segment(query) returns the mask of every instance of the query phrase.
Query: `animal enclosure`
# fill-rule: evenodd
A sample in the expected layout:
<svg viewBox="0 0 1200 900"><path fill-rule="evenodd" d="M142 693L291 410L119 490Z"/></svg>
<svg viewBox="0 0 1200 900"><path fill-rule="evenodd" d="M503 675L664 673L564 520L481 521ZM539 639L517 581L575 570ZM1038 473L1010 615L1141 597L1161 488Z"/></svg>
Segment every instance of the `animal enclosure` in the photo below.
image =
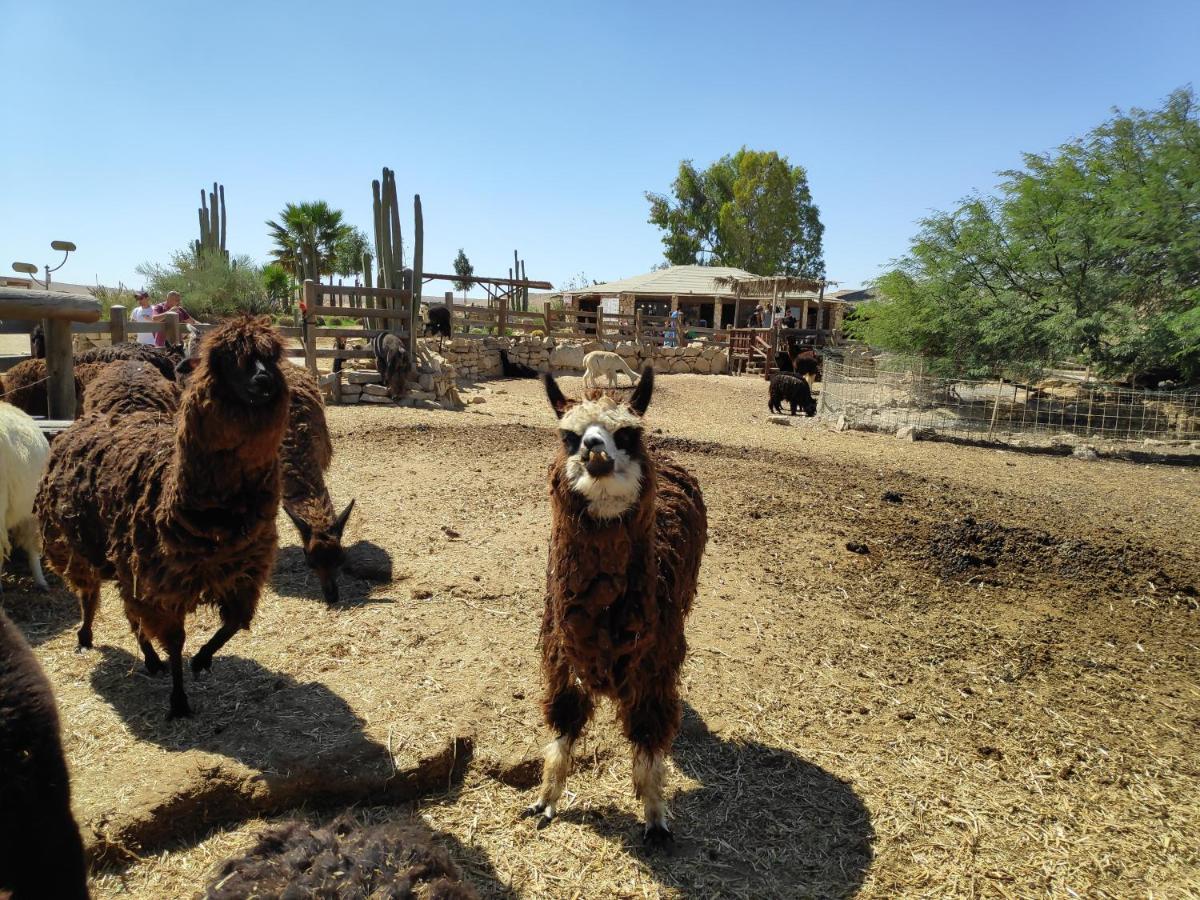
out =
<svg viewBox="0 0 1200 900"><path fill-rule="evenodd" d="M884 356L877 358L846 354L829 356L825 361L819 413L827 418L845 417L847 424L872 430L892 431L906 425L944 435L1001 440L1026 435L1073 435L1091 439L1183 441L1200 440L1200 391L1147 391L1055 379L1032 385L1004 381L941 377L928 371L920 359Z"/></svg>

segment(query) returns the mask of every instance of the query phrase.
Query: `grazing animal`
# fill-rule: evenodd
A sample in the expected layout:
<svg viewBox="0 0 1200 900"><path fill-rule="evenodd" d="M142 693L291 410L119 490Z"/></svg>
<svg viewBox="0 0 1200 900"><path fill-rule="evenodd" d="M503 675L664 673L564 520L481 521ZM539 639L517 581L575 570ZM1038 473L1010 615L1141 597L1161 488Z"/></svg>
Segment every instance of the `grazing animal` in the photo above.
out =
<svg viewBox="0 0 1200 900"><path fill-rule="evenodd" d="M128 342L105 347L90 348L75 355L74 361L76 365L98 362L105 363L122 360L142 360L154 366L168 379L173 380L175 367L185 356L185 344L167 344L162 347L140 343Z"/></svg>
<svg viewBox="0 0 1200 900"><path fill-rule="evenodd" d="M431 335L446 337L452 336L452 330L451 323L452 319L451 310L443 305L430 307L427 311L427 319L424 324L423 335L427 337Z"/></svg>
<svg viewBox="0 0 1200 900"><path fill-rule="evenodd" d="M83 415L101 414L111 416L124 415L140 412L155 412L171 418L178 410L182 392L179 382L164 378L158 368L145 361L127 360L106 364L88 386L82 409Z"/></svg>
<svg viewBox="0 0 1200 900"><path fill-rule="evenodd" d="M69 777L61 742L59 719L50 684L16 625L0 609L0 811L0 896L21 900L40 898L88 898L83 843L71 810Z"/></svg>
<svg viewBox="0 0 1200 900"><path fill-rule="evenodd" d="M33 329L30 335L31 358L45 358L46 352L46 341L44 329L42 325L38 324Z"/></svg>
<svg viewBox="0 0 1200 900"><path fill-rule="evenodd" d="M586 388L596 387L596 381L600 375L606 376L609 386L615 387L618 383L617 376L623 374L627 377L631 386L636 385L638 381L637 373L630 368L619 354L608 351L597 350L586 354L583 361L584 365L584 372L583 381Z"/></svg>
<svg viewBox="0 0 1200 900"><path fill-rule="evenodd" d="M56 438L35 504L48 560L78 593L82 615L78 638L80 648L92 647L92 629L102 580L116 580L148 671L155 675L164 667L151 642L158 641L168 653L172 683L169 718L191 715L182 675L185 617L202 602L217 605L223 624L190 662L195 673L210 669L213 655L240 629L249 628L277 549L276 517L280 498L279 451L288 419L288 387L280 370L281 342L266 318L245 317L229 320L208 333L173 420L154 412L135 412L114 422L97 413L78 420Z"/></svg>
<svg viewBox="0 0 1200 900"><path fill-rule="evenodd" d="M383 381L389 395L394 401L403 397L411 362L408 352L400 338L395 334L388 332L381 332L372 339L371 346L375 359L377 371L383 376Z"/></svg>
<svg viewBox="0 0 1200 900"><path fill-rule="evenodd" d="M535 378L539 377L538 372L527 365L517 362L510 361L507 350L500 348L499 353L503 377L508 378Z"/></svg>
<svg viewBox="0 0 1200 900"><path fill-rule="evenodd" d="M552 519L545 608L541 630L544 717L557 738L546 749L542 788L526 815L540 815L539 828L552 821L570 769L572 748L590 718L597 695L614 699L623 733L633 745L633 783L644 804L646 841L653 844L671 840L664 795L665 757L681 724L680 671L687 651L683 625L696 592L698 572L707 537L706 507L697 480L681 466L644 445L642 418L651 398L655 373L648 367L628 402L621 405L608 396L576 403L567 400L550 374L543 377L548 398L559 420L561 446L549 472Z"/></svg>
<svg viewBox="0 0 1200 900"><path fill-rule="evenodd" d="M354 504L353 498L340 515L335 512L323 475L331 464L333 449L326 421L324 406L319 387L309 372L295 365L286 364L280 367L289 386L289 422L280 450L282 469L282 506L301 536L306 561L320 581L326 602L331 605L339 601L338 575L346 559L341 539Z"/></svg>
<svg viewBox="0 0 1200 900"><path fill-rule="evenodd" d="M790 405L790 414L794 416L798 407L803 409L806 416L811 417L815 415L817 406L811 392L810 383L807 376L780 373L772 376L769 385L769 412L782 415L782 402L787 401Z"/></svg>
<svg viewBox="0 0 1200 900"><path fill-rule="evenodd" d="M47 439L29 414L7 403L0 403L0 566L14 545L25 551L36 586L44 590L49 589L40 564L41 543L38 524L34 514L34 501L49 452Z"/></svg>
<svg viewBox="0 0 1200 900"><path fill-rule="evenodd" d="M389 823L359 827L347 815L322 828L302 822L286 822L260 834L257 844L244 855L222 863L203 896L208 900L242 900L246 898L336 898L340 900L414 900L419 897L434 900L476 900L478 893L466 884L444 850L433 844L428 833L415 826Z"/></svg>

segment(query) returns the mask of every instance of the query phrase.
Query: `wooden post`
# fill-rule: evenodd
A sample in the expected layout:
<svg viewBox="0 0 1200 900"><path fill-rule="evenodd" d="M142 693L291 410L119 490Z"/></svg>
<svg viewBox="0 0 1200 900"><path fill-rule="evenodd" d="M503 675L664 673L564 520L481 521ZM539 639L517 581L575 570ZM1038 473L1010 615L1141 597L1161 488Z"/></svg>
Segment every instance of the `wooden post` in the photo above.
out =
<svg viewBox="0 0 1200 900"><path fill-rule="evenodd" d="M77 402L73 369L73 353L71 329L71 322L64 319L48 319L46 323L46 360L48 379L48 418L59 420L70 420L75 418Z"/></svg>
<svg viewBox="0 0 1200 900"><path fill-rule="evenodd" d="M597 341L603 340L603 299L599 299L596 308L595 335Z"/></svg>
<svg viewBox="0 0 1200 900"><path fill-rule="evenodd" d="M998 388L994 403L988 431L989 438L993 432L997 418L998 411L998 407L1004 387L1004 381L1002 376L998 376Z"/></svg>
<svg viewBox="0 0 1200 900"><path fill-rule="evenodd" d="M165 314L165 317L162 324L165 343L176 344L181 343L179 318L178 313L172 311Z"/></svg>
<svg viewBox="0 0 1200 900"><path fill-rule="evenodd" d="M634 312L635 324L635 339L638 343L642 343L643 339L643 331L642 310L635 306Z"/></svg>
<svg viewBox="0 0 1200 900"><path fill-rule="evenodd" d="M733 323L733 327L736 328L740 327L740 308L741 298L736 296L735 301L735 309Z"/></svg>
<svg viewBox="0 0 1200 900"><path fill-rule="evenodd" d="M507 329L507 323L508 303L506 297L500 297L497 310L497 337L501 337L505 336Z"/></svg>
<svg viewBox="0 0 1200 900"><path fill-rule="evenodd" d="M110 309L110 337L113 345L124 343L128 340L127 327L127 314L126 307L122 305L113 305Z"/></svg>
<svg viewBox="0 0 1200 900"><path fill-rule="evenodd" d="M714 330L719 330L721 327L723 311L723 303L720 297L714 296L713 301L713 321L710 323Z"/></svg>
<svg viewBox="0 0 1200 900"><path fill-rule="evenodd" d="M802 311L800 325L801 328L807 330L808 328L808 316L809 302L808 298L805 298L802 303Z"/></svg>
<svg viewBox="0 0 1200 900"><path fill-rule="evenodd" d="M410 313L408 324L408 346L410 359L416 360L416 332L415 323L420 319L420 306L423 276L423 216L420 195L414 195L414 241L412 267L412 279Z"/></svg>
<svg viewBox="0 0 1200 900"><path fill-rule="evenodd" d="M308 311L317 305L317 296L316 285L312 279L305 279L303 287L303 297L305 312L303 319L304 337L303 336L306 366L312 376L317 377L316 344L315 328L313 320Z"/></svg>

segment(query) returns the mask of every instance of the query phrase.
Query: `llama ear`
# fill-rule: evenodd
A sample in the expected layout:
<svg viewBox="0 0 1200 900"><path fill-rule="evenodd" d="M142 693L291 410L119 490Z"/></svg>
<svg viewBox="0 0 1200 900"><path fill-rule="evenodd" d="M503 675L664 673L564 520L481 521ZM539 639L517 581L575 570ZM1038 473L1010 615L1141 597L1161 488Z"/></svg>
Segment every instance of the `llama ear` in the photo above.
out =
<svg viewBox="0 0 1200 900"><path fill-rule="evenodd" d="M194 357L184 359L175 365L176 380L182 382L194 372L200 360Z"/></svg>
<svg viewBox="0 0 1200 900"><path fill-rule="evenodd" d="M548 399L551 406L554 410L557 417L560 419L569 407L570 403L558 386L557 383L551 374L547 372L543 376L543 381Z"/></svg>
<svg viewBox="0 0 1200 900"><path fill-rule="evenodd" d="M334 522L331 528L332 533L340 540L346 524L355 504L355 499L352 499L347 506Z"/></svg>
<svg viewBox="0 0 1200 900"><path fill-rule="evenodd" d="M630 408L639 416L643 416L648 408L653 390L654 380L654 369L648 365L643 371L636 387L629 401Z"/></svg>
<svg viewBox="0 0 1200 900"><path fill-rule="evenodd" d="M303 542L307 544L311 538L312 532L311 526L302 518L295 514L284 506L284 509L290 519L299 532Z"/></svg>

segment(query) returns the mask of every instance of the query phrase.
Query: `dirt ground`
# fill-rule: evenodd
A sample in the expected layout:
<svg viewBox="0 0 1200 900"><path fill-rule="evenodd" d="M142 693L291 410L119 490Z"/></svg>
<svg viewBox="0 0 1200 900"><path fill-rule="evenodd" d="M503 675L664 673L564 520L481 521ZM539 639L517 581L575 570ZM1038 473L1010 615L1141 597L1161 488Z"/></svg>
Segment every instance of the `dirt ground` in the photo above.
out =
<svg viewBox="0 0 1200 900"><path fill-rule="evenodd" d="M5 576L4 606L28 634L59 695L78 816L97 861L95 897L192 897L221 859L245 849L268 820L301 815L324 821L351 804L360 820L412 819L429 829L486 897L1200 896L1199 740L1200 469L1044 457L827 430L806 419L786 428L766 422L766 385L752 378L662 377L647 420L655 441L698 474L709 509L710 531L684 669L685 720L670 769L676 852L657 856L643 852L625 745L603 705L578 752L562 816L543 832L517 817L530 798L547 733L539 720L538 638L548 525L545 470L557 437L537 382L498 381L463 392L486 400L458 413L361 406L330 410L336 453L329 481L337 505L358 498L347 533L355 571L343 581L343 607L328 611L282 515L280 561L252 631L235 636L204 681L188 683L196 718L166 723L168 681L143 674L115 592L106 586L92 653L74 653L74 601L62 587L38 596L19 572ZM202 613L191 627L190 649L216 626Z"/></svg>

